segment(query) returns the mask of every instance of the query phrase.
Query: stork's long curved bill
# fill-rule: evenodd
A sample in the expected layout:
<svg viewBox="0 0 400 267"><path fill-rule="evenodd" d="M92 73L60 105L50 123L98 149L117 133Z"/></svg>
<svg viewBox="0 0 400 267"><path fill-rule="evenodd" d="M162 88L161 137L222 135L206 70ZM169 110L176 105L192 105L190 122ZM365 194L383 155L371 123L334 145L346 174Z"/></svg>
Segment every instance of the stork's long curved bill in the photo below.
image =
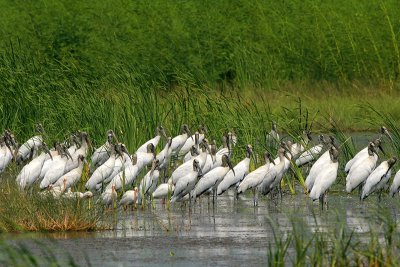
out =
<svg viewBox="0 0 400 267"><path fill-rule="evenodd" d="M387 155L384 150L381 144L378 146L379 148L385 156Z"/></svg>
<svg viewBox="0 0 400 267"><path fill-rule="evenodd" d="M228 160L228 162L227 162L229 167L232 172L233 172L234 176L236 176L234 169L230 160Z"/></svg>

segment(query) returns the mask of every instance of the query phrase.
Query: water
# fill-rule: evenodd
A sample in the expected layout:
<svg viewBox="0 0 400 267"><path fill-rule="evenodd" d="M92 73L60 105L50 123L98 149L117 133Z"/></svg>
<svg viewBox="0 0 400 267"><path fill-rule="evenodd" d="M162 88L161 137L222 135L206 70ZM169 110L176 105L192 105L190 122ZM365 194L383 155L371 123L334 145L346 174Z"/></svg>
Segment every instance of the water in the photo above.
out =
<svg viewBox="0 0 400 267"><path fill-rule="evenodd" d="M155 201L155 207L151 208L122 211L109 211L106 217L115 224L115 230L84 233L71 233L15 235L10 236L10 240L27 245L34 254L43 256L49 247L62 262L68 262L67 255L71 255L76 263L83 266L141 266L145 265L156 266L259 266L267 264L268 246L274 243L273 230L290 231L292 226L291 219L301 219L311 231L329 231L339 224L345 225L346 229L353 231L360 237L367 237L371 227L374 227L374 214L377 209L384 210L390 213L397 222L399 220L397 199L385 197L382 202L378 204L376 196L372 196L362 204L358 199L357 192L349 196L344 193L343 185L335 185L328 197L328 210L322 211L317 203L312 203L308 196L302 193L303 188L297 187L295 196L285 192L282 200L272 200L268 197L259 197L259 207L254 207L251 193L241 196L236 201L231 191L218 198L216 207L205 196L191 207L175 203L169 210L159 201ZM356 147L364 146L371 135L366 134L365 139L357 138ZM38 246L37 240L45 243ZM272 227L271 222L277 226Z"/></svg>

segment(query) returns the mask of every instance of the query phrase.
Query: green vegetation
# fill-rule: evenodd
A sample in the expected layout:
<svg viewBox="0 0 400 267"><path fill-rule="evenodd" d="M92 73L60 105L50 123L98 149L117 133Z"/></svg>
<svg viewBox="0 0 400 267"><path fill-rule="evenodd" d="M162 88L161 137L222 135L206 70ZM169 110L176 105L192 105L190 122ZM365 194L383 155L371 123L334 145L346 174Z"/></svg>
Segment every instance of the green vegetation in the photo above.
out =
<svg viewBox="0 0 400 267"><path fill-rule="evenodd" d="M95 206L90 207L88 200L65 198L56 199L50 194L39 193L36 188L27 192L19 190L15 183L15 176L4 177L2 174L0 186L0 233L15 232L40 231L45 232L74 231L89 231L103 228L104 227L101 221L100 208Z"/></svg>
<svg viewBox="0 0 400 267"><path fill-rule="evenodd" d="M0 128L12 128L20 139L28 137L35 122L41 121L52 139L61 139L69 131L80 129L88 130L97 144L107 128L117 129L131 149L153 134L156 125L161 123L169 129L171 135L176 134L181 122L211 124L210 130L241 127L250 134L260 127L267 131L271 119L277 120L279 124L285 124L288 109L296 109L300 98L312 117L316 117L315 129L325 128L327 121L334 119L343 130L363 130L374 129L369 123L369 113L365 111L365 104L369 103L381 112L394 115L394 122L400 122L398 83L397 79L400 66L398 33L400 7L396 1L363 2L355 1L316 2L312 1L271 2L261 1L224 1L126 1L78 2L74 1L0 2L0 58Z"/></svg>

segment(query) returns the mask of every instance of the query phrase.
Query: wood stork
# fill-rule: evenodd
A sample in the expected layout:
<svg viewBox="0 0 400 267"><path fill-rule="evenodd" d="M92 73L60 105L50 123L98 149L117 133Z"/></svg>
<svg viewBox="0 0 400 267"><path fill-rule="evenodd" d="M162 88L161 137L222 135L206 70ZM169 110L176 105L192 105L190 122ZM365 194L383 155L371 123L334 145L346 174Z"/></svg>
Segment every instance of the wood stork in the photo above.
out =
<svg viewBox="0 0 400 267"><path fill-rule="evenodd" d="M399 191L400 185L400 169L396 174L393 180L392 184L390 188L390 196L394 197L396 193L400 192Z"/></svg>
<svg viewBox="0 0 400 267"><path fill-rule="evenodd" d="M107 186L105 190L110 189L113 184L115 186L115 190L119 190L123 188L125 188L133 184L135 180L135 179L139 173L139 170L136 164L137 162L136 154L135 154L130 157L132 158L127 158L124 170L118 173Z"/></svg>
<svg viewBox="0 0 400 267"><path fill-rule="evenodd" d="M62 147L60 143L59 142L55 142L54 145L54 149L50 150L50 155L48 156L46 156L44 163L40 171L40 173L38 181L42 181L45 175L50 168L51 168L52 164L60 158L62 154Z"/></svg>
<svg viewBox="0 0 400 267"><path fill-rule="evenodd" d="M91 169L92 171L98 167L99 166L100 166L108 160L111 154L112 149L113 145L113 140L115 137L114 131L112 130L108 130L107 133L107 140L105 144L96 149L92 155L91 160Z"/></svg>
<svg viewBox="0 0 400 267"><path fill-rule="evenodd" d="M193 163L193 170L189 172L183 177L179 179L175 186L175 188L173 194L171 198L171 202L177 202L188 194L189 194L189 201L191 198L191 192L194 188L196 184L198 179L197 178L202 175L201 171L201 167L198 160L194 158Z"/></svg>
<svg viewBox="0 0 400 267"><path fill-rule="evenodd" d="M13 157L12 150L10 142L6 136L2 136L0 139L0 173L2 173L6 168L12 160Z"/></svg>
<svg viewBox="0 0 400 267"><path fill-rule="evenodd" d="M290 151L293 158L297 158L304 150L305 148L312 139L311 134L309 131L303 131L303 135L300 138L299 142L292 144L290 148L292 150Z"/></svg>
<svg viewBox="0 0 400 267"><path fill-rule="evenodd" d="M152 196L155 199L163 199L167 198L168 194L172 195L174 190L174 186L171 182L169 183L163 183L159 185L153 193Z"/></svg>
<svg viewBox="0 0 400 267"><path fill-rule="evenodd" d="M51 154L48 148L46 143L43 142L42 145L43 150L44 150L39 156L34 159L28 164L23 167L21 171L18 175L16 179L18 185L21 190L28 188L36 181L37 181L40 175L41 170L46 159L48 155L52 158Z"/></svg>
<svg viewBox="0 0 400 267"><path fill-rule="evenodd" d="M206 139L205 138L201 144L200 143L201 150L200 154L191 160L187 162L184 163L175 169L173 173L171 174L171 178L172 184L176 185L180 178L185 176L189 172L193 169L193 161L196 159L198 162L201 169L203 167L205 163L207 158L207 154L208 144ZM195 146L194 147L193 145L192 150L197 150Z"/></svg>
<svg viewBox="0 0 400 267"><path fill-rule="evenodd" d="M156 130L156 136L153 138L149 140L143 144L137 149L136 153L140 152L141 153L145 153L147 152L147 148L150 143L154 145L154 147L158 147L157 146L161 138L162 137L166 139L167 139L165 131L163 127L162 126L158 126Z"/></svg>
<svg viewBox="0 0 400 267"><path fill-rule="evenodd" d="M361 188L363 184L374 169L375 169L378 158L376 153L375 146L371 141L368 146L368 157L364 158L356 163L352 165L352 166L346 178L346 190L349 194L357 187ZM361 189L360 192L361 194Z"/></svg>
<svg viewBox="0 0 400 267"><path fill-rule="evenodd" d="M239 185L237 189L237 193L239 194L244 193L247 189L252 189L253 193L253 198L254 206L258 205L256 195L256 188L260 185L264 178L267 174L270 168L270 162L274 163L273 159L271 157L270 153L266 152L264 155L265 164L261 166L247 175Z"/></svg>
<svg viewBox="0 0 400 267"><path fill-rule="evenodd" d="M318 155L322 152L323 148L323 147L326 143L323 135L319 135L319 139L320 143L303 152L296 160L295 163L297 166L301 166L310 162L316 159Z"/></svg>
<svg viewBox="0 0 400 267"><path fill-rule="evenodd" d="M380 200L382 191L386 185L386 184L390 178L392 170L392 168L397 161L397 157L393 157L388 160L381 163L368 177L363 187L362 193L360 199L362 200L366 199L369 195L376 191L380 191L378 199Z"/></svg>
<svg viewBox="0 0 400 267"><path fill-rule="evenodd" d="M197 132L190 138L187 139L182 147L179 152L180 155L187 155L191 149L192 146L201 143L205 137L205 136L208 132L206 127L204 125L200 125ZM197 134L197 138L196 140L196 136Z"/></svg>
<svg viewBox="0 0 400 267"><path fill-rule="evenodd" d="M367 146L356 154L353 158L346 163L345 167L345 171L347 174L350 170L353 164L357 162L358 160L362 160L364 158L368 157L368 146ZM385 153L381 145L382 143L382 139L385 135L386 136L393 142L393 137L392 139L391 135L385 126L381 126L380 130L379 131L379 138L376 138L373 142L376 148L377 146L385 155Z"/></svg>
<svg viewBox="0 0 400 267"><path fill-rule="evenodd" d="M214 168L214 166L216 158L216 146L215 139L212 144L210 146L210 151L211 152L207 153L207 157L205 162L202 168L202 171L203 175L207 173Z"/></svg>
<svg viewBox="0 0 400 267"><path fill-rule="evenodd" d="M81 178L84 166L86 164L86 160L84 156L80 154L77 160L79 162L78 166L74 169L70 170L70 171L63 175L53 184L53 188L55 187L59 187L61 188L61 192L63 192L71 188L77 184Z"/></svg>
<svg viewBox="0 0 400 267"><path fill-rule="evenodd" d="M353 158L346 163L345 168L345 172L348 173L349 173L353 165L357 165L358 162L362 161L366 158L368 157L368 146L367 146L356 154ZM384 154L384 151L382 147L382 142L380 138L378 138L373 141L372 141L375 146L375 147L379 148Z"/></svg>
<svg viewBox="0 0 400 267"><path fill-rule="evenodd" d="M68 143L68 151L72 156L74 153L81 145L80 141L79 141L77 136L74 132L70 137L68 142L65 143Z"/></svg>
<svg viewBox="0 0 400 267"><path fill-rule="evenodd" d="M153 144L151 143L150 142L147 146L147 152L139 152L135 153L135 154L137 158L137 162L136 164L140 172L142 169L152 163L153 160L156 156L155 152L155 148Z"/></svg>
<svg viewBox="0 0 400 267"><path fill-rule="evenodd" d="M273 121L272 124L271 130L266 137L266 142L267 146L271 148L275 148L279 145L280 141L279 135L277 131L277 125L275 121Z"/></svg>
<svg viewBox="0 0 400 267"><path fill-rule="evenodd" d="M185 123L181 128L181 134L177 136L172 139L171 147L172 153L173 155L177 155L182 147L183 147L185 143L188 138L192 138L193 140L194 141L193 137L191 135L189 128Z"/></svg>
<svg viewBox="0 0 400 267"><path fill-rule="evenodd" d="M338 162L339 152L333 145L329 150L330 158L330 163L326 164L323 170L321 170L318 176L315 180L314 185L311 190L310 194L310 198L314 201L319 199L323 210L323 204L327 202L326 197L327 191L335 181L337 177L337 173L339 164Z"/></svg>
<svg viewBox="0 0 400 267"><path fill-rule="evenodd" d="M25 143L20 146L15 157L16 159L16 163L19 165L24 161L30 157L32 157L31 152L33 147L36 147L37 149L42 145L43 139L42 135L44 132L43 128L41 124L38 124L36 128L36 129L39 134L39 135L34 136L27 140Z"/></svg>
<svg viewBox="0 0 400 267"><path fill-rule="evenodd" d="M220 195L233 186L237 186L244 178L248 173L249 172L250 160L252 156L255 162L252 147L249 143L246 147L247 155L245 159L244 159L240 162L234 167L233 171L228 172L218 186L217 190L217 194Z"/></svg>
<svg viewBox="0 0 400 267"><path fill-rule="evenodd" d="M114 145L112 148L111 155L107 161L96 169L91 176L87 182L85 186L87 190L93 191L96 190L96 185L100 184L112 174L117 156L122 156L119 145Z"/></svg>
<svg viewBox="0 0 400 267"><path fill-rule="evenodd" d="M90 140L89 142L88 134L85 132L81 132L80 135L80 148L75 150L75 152L71 155L72 157L67 163L65 167L65 172L69 172L69 171L78 167L80 162L79 162L78 158L82 155L84 157L86 157L88 153L89 146Z"/></svg>
<svg viewBox="0 0 400 267"><path fill-rule="evenodd" d="M65 167L69 158L71 158L71 156L68 152L67 148L62 145L62 155L58 158L54 160L52 164L50 169L47 171L43 179L40 184L40 189L44 189L48 187L51 184L55 183L65 172Z"/></svg>
<svg viewBox="0 0 400 267"><path fill-rule="evenodd" d="M307 176L305 182L305 187L308 194L311 190L314 184L316 178L319 174L321 170L323 170L325 165L329 163L331 159L329 149L328 150L324 152L312 166ZM332 136L330 136L330 144L331 146L335 146L336 149L338 149L335 145L335 138Z"/></svg>
<svg viewBox="0 0 400 267"><path fill-rule="evenodd" d="M191 149L190 148L186 154L184 154L183 162L186 162L190 160L196 156L197 156L197 154L193 154L193 150ZM198 149L200 149L199 146L200 141L199 140L199 132L195 132L194 136L193 134L195 140L193 146L194 146ZM186 140L191 140L192 139L188 139ZM189 142L187 141L187 142L185 144ZM190 143L192 143L191 141ZM182 152L182 149L181 150Z"/></svg>
<svg viewBox="0 0 400 267"><path fill-rule="evenodd" d="M119 144L120 150L121 150L121 154L117 154L115 160L112 172L111 173L105 180L104 178L103 184L107 184L108 183L119 173L124 170L125 166L125 159L126 161L129 157L129 153L127 150L125 145L123 144ZM101 186L100 184L97 186Z"/></svg>
<svg viewBox="0 0 400 267"><path fill-rule="evenodd" d="M280 182L283 176L287 170L285 166L286 166L288 160L290 166L290 158L289 153L287 153L288 149L284 143L281 143L281 147L278 150L279 161L274 160L275 165L271 165L274 163L270 163L270 168L261 181L258 186L258 191L264 195L268 194L276 186L280 185Z"/></svg>
<svg viewBox="0 0 400 267"><path fill-rule="evenodd" d="M221 148L216 152L215 157L215 161L213 167L214 168L218 167L222 165L222 159L223 155L225 155L229 157L231 156L231 152L229 142L229 138L227 134L224 134L222 140L223 144L222 148Z"/></svg>
<svg viewBox="0 0 400 267"><path fill-rule="evenodd" d="M156 155L156 158L159 162L159 168L160 172L162 169L164 172L163 179L165 179L167 175L169 166L170 159L172 154L171 143L172 145L172 138L170 137L168 137L167 143L162 151Z"/></svg>
<svg viewBox="0 0 400 267"><path fill-rule="evenodd" d="M139 194L138 201L139 205L142 201L142 198L144 198L147 196L152 196L153 191L156 189L157 184L160 174L158 169L159 163L158 159L154 159L152 163L152 166L150 170L144 177L141 181L139 187Z"/></svg>
<svg viewBox="0 0 400 267"><path fill-rule="evenodd" d="M119 206L123 206L125 210L129 205L134 205L134 207L135 207L137 200L139 196L139 191L137 187L135 187L134 190L129 190L125 192L121 199L119 203Z"/></svg>
<svg viewBox="0 0 400 267"><path fill-rule="evenodd" d="M213 200L215 200L217 190L218 186L225 176L229 171L234 172L231 174L235 175L236 174L228 156L223 154L222 158L222 162L221 166L214 168L206 174L200 179L196 185L194 190L193 191L193 197L196 198L200 196L206 192L211 190L213 194Z"/></svg>

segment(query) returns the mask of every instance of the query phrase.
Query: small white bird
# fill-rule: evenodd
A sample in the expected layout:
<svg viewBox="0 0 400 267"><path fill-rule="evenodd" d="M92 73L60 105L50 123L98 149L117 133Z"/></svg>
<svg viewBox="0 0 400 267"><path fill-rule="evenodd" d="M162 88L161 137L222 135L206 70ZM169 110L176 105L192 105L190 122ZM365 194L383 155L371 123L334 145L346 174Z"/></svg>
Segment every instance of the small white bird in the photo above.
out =
<svg viewBox="0 0 400 267"><path fill-rule="evenodd" d="M177 136L172 139L171 147L172 153L173 155L177 155L185 143L188 138L192 138L194 140L187 125L185 123L181 128L181 134Z"/></svg>
<svg viewBox="0 0 400 267"><path fill-rule="evenodd" d="M115 189L115 185L113 184L112 183L111 189L107 189L102 193L101 198L97 201L101 201L101 203L105 206L110 206L114 203L116 203L117 199L117 193Z"/></svg>
<svg viewBox="0 0 400 267"><path fill-rule="evenodd" d="M267 174L270 168L270 164L271 162L274 164L272 159L270 153L266 152L264 155L265 164L261 166L255 170L249 173L242 181L239 185L237 189L237 193L240 194L245 192L246 190L251 189L253 190L253 196L254 206L258 205L257 204L256 193L256 189L262 182L264 178Z"/></svg>
<svg viewBox="0 0 400 267"><path fill-rule="evenodd" d="M249 143L246 147L247 155L245 159L244 159L236 165L233 169L235 171L229 171L225 176L218 186L217 190L217 194L220 195L233 186L237 186L244 178L248 173L249 172L250 160L251 156L254 159L252 147Z"/></svg>
<svg viewBox="0 0 400 267"><path fill-rule="evenodd" d="M158 126L156 130L156 136L153 138L149 140L143 144L137 149L136 153L140 152L141 153L146 153L147 151L148 146L150 143L153 144L154 147L158 147L157 146L161 138L162 137L167 138L166 135L164 128L162 126Z"/></svg>
<svg viewBox="0 0 400 267"><path fill-rule="evenodd" d="M81 192L72 192L69 188L68 192L63 193L65 194L60 195L65 198L76 199L88 199L93 197L93 193L91 191L87 191L83 193Z"/></svg>
<svg viewBox="0 0 400 267"><path fill-rule="evenodd" d="M155 158L152 163L152 166L150 170L144 177L141 181L139 187L139 192L138 203L141 203L142 199L146 197L147 196L152 196L153 191L156 189L157 184L160 174L158 169L159 161Z"/></svg>
<svg viewBox="0 0 400 267"><path fill-rule="evenodd" d="M392 168L397 161L397 157L393 157L388 160L381 163L368 177L364 185L360 199L362 200L366 199L369 195L376 191L377 191L381 190L379 194L379 198L378 198L380 201L382 191L386 185L386 184L390 178L391 174Z"/></svg>
<svg viewBox="0 0 400 267"><path fill-rule="evenodd" d="M392 184L390 188L390 196L394 197L396 193L400 192L399 191L400 185L400 169L396 174L393 180Z"/></svg>
<svg viewBox="0 0 400 267"><path fill-rule="evenodd" d="M107 142L95 150L91 158L91 170L93 170L105 163L109 158L110 157L113 145L113 140L115 137L113 130L108 130L107 133Z"/></svg>
<svg viewBox="0 0 400 267"><path fill-rule="evenodd" d="M213 200L215 200L217 188L220 183L228 172L231 170L235 176L235 172L231 163L228 156L224 155L223 157L222 155L222 162L221 166L215 167L201 178L196 185L194 190L193 191L193 197L196 198L208 191L211 190L213 194Z"/></svg>
<svg viewBox="0 0 400 267"><path fill-rule="evenodd" d="M339 164L338 162L339 152L333 145L329 150L330 157L330 161L319 174L315 181L310 193L310 198L314 201L319 199L323 209L324 202L327 203L326 194L327 191L335 181L337 177L337 173Z"/></svg>
<svg viewBox="0 0 400 267"><path fill-rule="evenodd" d="M368 156L362 160L352 165L351 169L346 178L346 190L349 194L357 187L361 188L363 184L374 169L375 169L378 158L376 153L375 146L371 141L368 146Z"/></svg>
<svg viewBox="0 0 400 267"><path fill-rule="evenodd" d="M177 202L188 194L189 194L189 201L191 198L191 192L194 188L197 182L197 179L200 174L201 177L201 168L198 160L194 158L193 163L193 170L187 173L184 177L180 178L175 186L175 188L173 194L171 198L171 202Z"/></svg>
<svg viewBox="0 0 400 267"><path fill-rule="evenodd" d="M130 190L126 191L124 195L122 197L119 203L119 206L123 206L125 210L129 205L134 205L134 207L135 207L139 194L138 188L136 187L135 186L134 190Z"/></svg>

